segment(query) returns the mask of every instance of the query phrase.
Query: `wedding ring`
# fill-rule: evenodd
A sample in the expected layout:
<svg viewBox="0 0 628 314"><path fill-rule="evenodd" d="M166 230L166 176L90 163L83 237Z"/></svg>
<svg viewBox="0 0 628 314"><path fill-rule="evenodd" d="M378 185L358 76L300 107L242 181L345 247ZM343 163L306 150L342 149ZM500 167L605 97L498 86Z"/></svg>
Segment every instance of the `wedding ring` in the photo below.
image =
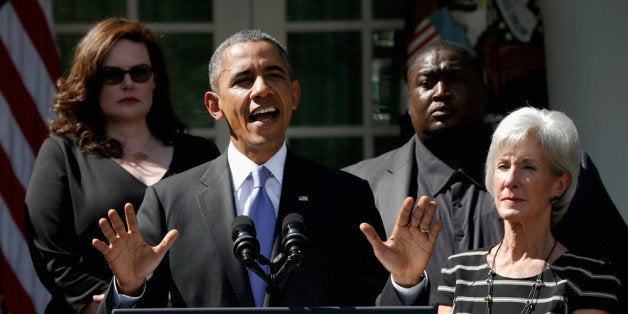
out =
<svg viewBox="0 0 628 314"><path fill-rule="evenodd" d="M428 233L429 231L429 227L427 228L423 228L420 224L419 226L419 230L424 233Z"/></svg>

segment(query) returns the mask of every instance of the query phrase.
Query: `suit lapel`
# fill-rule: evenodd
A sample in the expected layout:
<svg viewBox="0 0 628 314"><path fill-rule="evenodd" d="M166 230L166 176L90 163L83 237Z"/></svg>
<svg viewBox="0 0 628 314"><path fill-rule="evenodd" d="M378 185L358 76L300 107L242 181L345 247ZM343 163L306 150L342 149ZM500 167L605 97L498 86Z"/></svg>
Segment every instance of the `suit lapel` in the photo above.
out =
<svg viewBox="0 0 628 314"><path fill-rule="evenodd" d="M412 180L412 168L414 164L414 148L416 137L412 137L414 138L397 150L390 158L385 166L387 170L378 184L380 190L375 194L381 197L377 202L378 209L383 213L382 218L388 236L392 233L392 229L396 221L398 212L405 198L412 195L417 191L410 191L410 180Z"/></svg>
<svg viewBox="0 0 628 314"><path fill-rule="evenodd" d="M282 232L283 219L290 213L299 213L305 217L311 210L311 205L309 201L311 197L312 187L308 179L308 166L303 164L303 159L295 154L289 148L288 150L284 171L280 204L278 214L275 231L275 240L273 250L273 258L276 258L279 253L282 249L282 242L283 237ZM278 279L276 283L276 291L270 294L276 296L278 291L282 291L282 288L290 276L290 272ZM274 301L266 299L271 305Z"/></svg>
<svg viewBox="0 0 628 314"><path fill-rule="evenodd" d="M286 215L296 212L299 213L303 213L309 209L309 200L312 187L308 183L306 170L306 166L301 164L301 158L288 150L285 166L280 205L278 213L276 229L279 233L275 232L281 239L282 223Z"/></svg>
<svg viewBox="0 0 628 314"><path fill-rule="evenodd" d="M197 207L203 218L203 222L210 237L210 241L208 245L212 245L216 247L216 252L222 253L212 258L220 259L222 265L240 303L244 306L253 306L254 304L247 273L240 262L236 259L232 252L231 225L236 213L234 202L230 172L226 156L226 154L223 154L209 164L208 169L200 180L207 188L197 194Z"/></svg>

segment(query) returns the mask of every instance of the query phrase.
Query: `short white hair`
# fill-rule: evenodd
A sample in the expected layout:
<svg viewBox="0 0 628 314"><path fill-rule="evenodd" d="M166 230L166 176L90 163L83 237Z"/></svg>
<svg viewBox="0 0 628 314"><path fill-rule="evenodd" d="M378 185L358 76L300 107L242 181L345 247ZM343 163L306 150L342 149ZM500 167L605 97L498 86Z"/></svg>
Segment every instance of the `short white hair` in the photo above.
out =
<svg viewBox="0 0 628 314"><path fill-rule="evenodd" d="M524 141L529 134L535 136L540 142L545 156L553 173L559 175L570 173L572 178L571 183L564 193L552 207L552 225L559 221L564 215L575 193L580 171L581 155L578 132L572 120L563 113L558 111L528 107L522 107L510 113L500 122L493 134L485 166L485 184L488 192L495 198L495 190L493 179L497 154L500 149L511 147Z"/></svg>

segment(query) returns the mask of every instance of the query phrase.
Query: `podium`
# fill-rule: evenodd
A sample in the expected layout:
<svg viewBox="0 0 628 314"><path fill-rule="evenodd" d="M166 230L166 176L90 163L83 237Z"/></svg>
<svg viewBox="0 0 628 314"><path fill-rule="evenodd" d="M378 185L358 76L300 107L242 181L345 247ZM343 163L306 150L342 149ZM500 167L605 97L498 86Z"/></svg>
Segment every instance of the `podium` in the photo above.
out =
<svg viewBox="0 0 628 314"><path fill-rule="evenodd" d="M250 307L246 308L242 307L218 308L169 308L125 309L119 309L113 310L113 314L138 314L145 313L168 314L224 314L247 313L281 314L286 313L333 314L362 313L395 314L409 313L420 314L434 314L438 312L434 306L375 306L370 307L282 307L260 308Z"/></svg>

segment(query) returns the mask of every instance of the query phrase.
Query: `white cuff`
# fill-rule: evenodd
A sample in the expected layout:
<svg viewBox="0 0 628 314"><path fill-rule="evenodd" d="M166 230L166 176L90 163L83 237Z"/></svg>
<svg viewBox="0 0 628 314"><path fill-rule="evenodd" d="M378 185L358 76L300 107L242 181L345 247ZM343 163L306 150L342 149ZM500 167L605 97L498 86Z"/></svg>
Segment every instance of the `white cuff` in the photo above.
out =
<svg viewBox="0 0 628 314"><path fill-rule="evenodd" d="M117 282L115 276L113 282L114 284L114 292L113 296L114 300L114 309L123 309L134 308L137 304L139 300L143 295L145 291L146 285L146 280L141 288L140 296L134 297L118 293Z"/></svg>
<svg viewBox="0 0 628 314"><path fill-rule="evenodd" d="M420 281L417 285L407 288L403 287L399 285L393 280L391 274L391 281L400 300L403 305L412 305L418 297L422 290L426 290L427 286L426 273L424 272L420 279Z"/></svg>

